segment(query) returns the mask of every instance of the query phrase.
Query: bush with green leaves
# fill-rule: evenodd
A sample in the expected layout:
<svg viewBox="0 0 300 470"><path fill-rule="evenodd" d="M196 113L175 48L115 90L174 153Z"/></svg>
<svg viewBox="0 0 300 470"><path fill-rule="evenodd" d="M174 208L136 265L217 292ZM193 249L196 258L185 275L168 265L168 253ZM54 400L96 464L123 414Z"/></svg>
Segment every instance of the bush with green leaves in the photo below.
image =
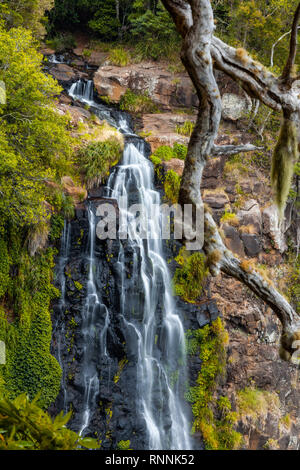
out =
<svg viewBox="0 0 300 470"><path fill-rule="evenodd" d="M6 398L0 398L0 450L79 450L83 448L88 449L97 449L101 446L95 439L89 438L83 438L66 427L71 417L71 412L65 415L61 412L53 419L46 412L42 410L38 404L38 396L30 402L26 394L22 394L13 400Z"/></svg>
<svg viewBox="0 0 300 470"><path fill-rule="evenodd" d="M117 139L112 139L102 142L93 142L82 148L78 152L76 158L77 163L84 182L87 188L90 189L99 185L109 174L110 168L118 162L122 153L122 149L120 144Z"/></svg>

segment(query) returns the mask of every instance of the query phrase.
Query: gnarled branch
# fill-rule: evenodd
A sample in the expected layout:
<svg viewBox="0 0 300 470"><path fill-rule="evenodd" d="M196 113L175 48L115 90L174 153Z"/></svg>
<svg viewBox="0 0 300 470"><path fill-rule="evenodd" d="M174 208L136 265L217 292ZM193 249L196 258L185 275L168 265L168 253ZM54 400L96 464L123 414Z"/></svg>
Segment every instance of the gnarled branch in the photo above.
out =
<svg viewBox="0 0 300 470"><path fill-rule="evenodd" d="M203 171L208 157L211 153L224 153L227 147L228 153L235 152L234 146L217 147L214 143L219 127L221 115L221 100L219 90L213 72L213 65L240 83L247 93L272 109L283 112L285 117L294 120L299 119L300 109L299 90L293 90L291 85L283 87L282 82L260 64L252 60L244 50L232 48L219 39L213 36L214 22L210 0L162 0L172 17L183 40L181 58L198 94L199 104L197 121L189 142L187 158L182 178L179 199L180 204L191 204L196 207L202 204L200 189ZM270 306L279 318L283 326L281 342L281 358L291 361L293 341L300 338L300 319L289 303L273 286L268 284L256 270L245 270L240 262L224 245L212 216L206 210L205 217L205 235L204 250L209 257L214 251L218 255L210 258L215 260L210 270L214 274L220 271L241 281Z"/></svg>

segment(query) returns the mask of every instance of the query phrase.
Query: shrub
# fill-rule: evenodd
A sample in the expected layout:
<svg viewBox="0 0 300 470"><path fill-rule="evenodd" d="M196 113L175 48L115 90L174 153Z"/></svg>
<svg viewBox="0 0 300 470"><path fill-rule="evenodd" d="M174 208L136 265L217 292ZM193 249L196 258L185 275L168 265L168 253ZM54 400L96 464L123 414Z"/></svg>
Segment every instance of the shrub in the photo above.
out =
<svg viewBox="0 0 300 470"><path fill-rule="evenodd" d="M165 145L158 147L155 151L153 155L154 155L164 161L168 161L175 157L174 156L173 150L170 146Z"/></svg>
<svg viewBox="0 0 300 470"><path fill-rule="evenodd" d="M173 279L176 296L177 295L181 296L185 301L190 302L194 302L201 296L203 289L203 285L208 274L204 254L197 252L188 257L180 268L176 269L175 274Z"/></svg>
<svg viewBox="0 0 300 470"><path fill-rule="evenodd" d="M73 35L69 33L61 33L46 41L46 44L57 52L63 52L67 50L71 50L75 48L76 46L76 42Z"/></svg>
<svg viewBox="0 0 300 470"><path fill-rule="evenodd" d="M118 66L127 66L130 61L130 57L128 53L125 49L121 47L117 47L117 48L112 49L109 54L108 58L111 64Z"/></svg>
<svg viewBox="0 0 300 470"><path fill-rule="evenodd" d="M116 139L112 138L110 140L102 142L92 142L85 147L79 150L76 160L78 164L85 183L88 189L95 187L101 183L104 178L108 176L110 168L119 161L122 151L120 143Z"/></svg>
<svg viewBox="0 0 300 470"><path fill-rule="evenodd" d="M273 410L279 407L279 399L278 395L274 392L270 392L262 390L252 387L247 387L237 393L237 405L240 416L250 416L257 421L261 415L266 413L269 410Z"/></svg>
<svg viewBox="0 0 300 470"><path fill-rule="evenodd" d="M175 158L179 158L177 159L185 160L185 159L187 155L187 146L182 144L176 143L174 143L173 148L174 159Z"/></svg>
<svg viewBox="0 0 300 470"><path fill-rule="evenodd" d="M148 95L147 93L140 94L136 94L129 89L127 89L125 93L120 100L120 110L127 111L133 113L158 113L159 109Z"/></svg>

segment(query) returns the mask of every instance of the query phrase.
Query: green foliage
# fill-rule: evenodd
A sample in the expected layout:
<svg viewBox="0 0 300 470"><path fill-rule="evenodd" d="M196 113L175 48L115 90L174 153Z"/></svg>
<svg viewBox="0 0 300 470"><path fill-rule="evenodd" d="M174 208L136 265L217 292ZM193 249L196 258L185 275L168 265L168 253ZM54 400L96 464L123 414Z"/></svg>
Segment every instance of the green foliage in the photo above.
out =
<svg viewBox="0 0 300 470"><path fill-rule="evenodd" d="M100 184L103 179L108 176L110 168L118 162L120 158L122 150L119 142L115 139L111 138L112 139L102 142L93 142L80 149L77 155L76 160L85 183L88 189L90 189Z"/></svg>
<svg viewBox="0 0 300 470"><path fill-rule="evenodd" d="M49 47L53 49L57 52L63 52L67 50L71 50L76 47L76 43L74 37L71 33L59 33L52 38L47 40L46 43Z"/></svg>
<svg viewBox="0 0 300 470"><path fill-rule="evenodd" d="M71 412L63 416L63 411L53 419L37 405L37 397L31 403L25 393L12 400L5 398L0 399L0 450L75 450L83 448L92 449L97 449L101 446L95 439L87 438L82 438L76 433L66 428L66 426L71 416Z"/></svg>
<svg viewBox="0 0 300 470"><path fill-rule="evenodd" d="M166 161L168 161L175 157L174 156L173 150L170 146L164 145L159 147L158 147L153 154L153 155L161 160Z"/></svg>
<svg viewBox="0 0 300 470"><path fill-rule="evenodd" d="M175 158L179 158L177 159L185 160L185 159L187 155L187 146L182 144L176 143L174 143L173 148L174 159Z"/></svg>
<svg viewBox="0 0 300 470"><path fill-rule="evenodd" d="M179 134L186 136L191 136L192 133L194 129L195 125L193 122L189 121L185 121L183 125L177 125L176 128L176 132Z"/></svg>
<svg viewBox="0 0 300 470"><path fill-rule="evenodd" d="M45 24L47 23L47 19L45 16L46 11L48 11L54 6L54 0L1 0L0 7L0 19L4 21L6 28L9 29L16 27L24 27L31 30L35 37L42 38L45 34Z"/></svg>
<svg viewBox="0 0 300 470"><path fill-rule="evenodd" d="M239 220L236 214L234 213L229 212L225 211L224 215L221 217L220 222L222 223L226 223L230 225L236 226L239 225Z"/></svg>
<svg viewBox="0 0 300 470"><path fill-rule="evenodd" d="M164 190L165 196L168 201L172 203L177 203L178 201L180 186L181 179L179 175L174 171L173 170L169 170L166 174L164 180Z"/></svg>
<svg viewBox="0 0 300 470"><path fill-rule="evenodd" d="M140 59L148 59L157 60L163 57L170 57L175 53L179 55L180 41L173 22L168 14L159 1L155 12L148 9L145 11L140 1L136 1L134 4L134 11L130 17L131 35L133 41L137 44L135 48L136 52Z"/></svg>
<svg viewBox="0 0 300 470"><path fill-rule="evenodd" d="M288 262L289 269L287 280L288 290L287 295L290 302L292 302L297 312L300 313L300 258L299 254L295 259L294 253L289 253L289 264Z"/></svg>
<svg viewBox="0 0 300 470"><path fill-rule="evenodd" d="M205 280L208 274L204 254L197 252L184 259L181 267L176 269L175 274L173 279L174 287L176 295L181 296L185 301L190 302L194 302L198 300L202 293Z"/></svg>
<svg viewBox="0 0 300 470"><path fill-rule="evenodd" d="M118 47L111 50L108 58L110 63L117 66L126 66L130 62L130 58L129 54L125 49L121 47Z"/></svg>
<svg viewBox="0 0 300 470"><path fill-rule="evenodd" d="M43 202L46 198L45 180L60 178L69 169L70 141L66 130L67 120L56 112L53 106L55 96L62 90L53 79L42 72L42 57L35 49L36 45L29 32L23 29L12 29L8 32L0 28L0 80L5 81L7 93L7 103L0 107L0 185L1 189L0 208L0 227L5 225L8 219L20 227L37 225L48 216Z"/></svg>
<svg viewBox="0 0 300 470"><path fill-rule="evenodd" d="M240 416L250 416L257 421L261 415L266 414L268 410L272 410L274 412L275 408L279 409L280 404L278 395L274 392L270 392L252 387L247 387L237 393L237 406Z"/></svg>
<svg viewBox="0 0 300 470"><path fill-rule="evenodd" d="M120 450L131 450L130 447L130 440L125 441L124 440L120 441L117 445L117 449Z"/></svg>
<svg viewBox="0 0 300 470"><path fill-rule="evenodd" d="M159 112L159 109L148 95L147 93L139 94L134 93L128 88L122 96L120 100L120 109L124 111L128 111L128 112L137 114L144 113L155 113Z"/></svg>
<svg viewBox="0 0 300 470"><path fill-rule="evenodd" d="M174 143L173 147L172 147L165 145L158 147L153 154L151 158L154 164L155 164L155 160L159 164L158 160L162 161L168 161L174 158L185 160L187 153L187 148L186 146L182 144ZM155 157L153 161L152 157Z"/></svg>
<svg viewBox="0 0 300 470"><path fill-rule="evenodd" d="M217 26L218 35L224 40L236 47L242 47L248 50L262 62L269 67L272 46L278 39L283 34L290 30L292 22L293 14L296 9L298 4L298 0L271 0L267 2L264 0L245 0L241 2L238 0L227 0L220 2L217 0L212 0ZM275 47L274 62L277 70L284 64L288 53L290 36L286 35Z"/></svg>
<svg viewBox="0 0 300 470"><path fill-rule="evenodd" d="M52 326L49 308L51 300L59 296L59 292L52 286L53 251L50 249L32 259L22 246L22 239L14 234L5 248L2 241L1 253L9 252L8 256L14 261L14 265L18 275L10 278L6 285L6 290L2 290L0 299L6 296L8 301L13 307L14 314L16 318L13 323L9 323L5 314L1 317L0 326L0 338L6 345L6 364L1 367L0 374L5 382L5 391L6 395L13 398L25 391L32 399L39 391L41 394L40 405L46 408L54 401L59 391L60 386L61 370L58 363L50 353Z"/></svg>
<svg viewBox="0 0 300 470"><path fill-rule="evenodd" d="M196 381L196 385L190 388L186 394L186 398L192 405L192 409L194 417L193 432L199 431L201 432L205 443L206 449L221 450L230 450L239 447L241 440L241 435L234 430L233 427L237 419L237 414L231 411L231 405L227 397L220 396L217 401L214 396L219 377L224 374L226 366L226 352L225 348L228 343L228 335L220 318L203 328L195 331L188 330L186 334L187 336L187 348L188 354L199 354L201 361L201 369Z"/></svg>
<svg viewBox="0 0 300 470"><path fill-rule="evenodd" d="M294 167L299 158L298 145L298 137L295 123L287 119L285 119L282 124L279 137L273 153L271 173L271 181L275 194L275 200L281 217L283 217L285 207L291 185L294 172Z"/></svg>

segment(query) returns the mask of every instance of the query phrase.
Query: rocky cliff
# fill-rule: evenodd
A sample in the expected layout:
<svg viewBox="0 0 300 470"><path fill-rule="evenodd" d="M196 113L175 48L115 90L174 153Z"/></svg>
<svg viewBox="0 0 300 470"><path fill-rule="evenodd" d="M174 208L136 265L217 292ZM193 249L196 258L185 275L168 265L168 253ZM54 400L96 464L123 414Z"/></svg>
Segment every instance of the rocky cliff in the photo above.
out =
<svg viewBox="0 0 300 470"><path fill-rule="evenodd" d="M181 301L185 314L186 329L196 329L210 323L220 315L224 318L229 337L226 361L226 372L214 393L215 401L220 396L228 397L237 416L236 430L243 435L242 447L248 449L299 449L300 423L298 368L282 361L278 354L280 326L274 314L238 282L223 275L209 280L200 303L193 305ZM287 253L289 243L297 231L293 217L287 217L286 224L280 224L274 207L266 166L259 163L269 154L264 150L265 155L243 155L227 160L222 155L209 160L203 180L203 200L210 206L224 233L226 245L250 266L254 261L269 280L286 292L290 270ZM143 113L135 117L136 128L151 146L152 153L161 145L186 144L189 137L178 133L178 128L188 121L194 122L197 100L188 77L182 73L174 74L163 64L146 63L117 67L107 63L102 55L103 65L95 72L94 81L99 97L106 97L110 103L117 104L128 89L136 93L147 93L160 110L154 114ZM116 314L116 319L109 332L109 348L114 359L106 370L101 387L99 409L94 419L93 429L97 428L106 448L113 446L119 441L128 439L128 435L135 436L132 442L133 449L143 445L143 429L137 417L132 415L134 371ZM254 142L257 138L248 128L245 116L251 109L251 101L226 77L217 75L223 99L223 119L218 143ZM87 244L81 234L86 232L87 219L85 206L77 206L76 218L72 223L72 239L67 281L68 314L64 322L70 325L79 322L79 313L84 293L75 283L82 284L86 269L85 257L81 247ZM105 303L118 313L118 276L115 263L118 248L115 244L97 243L97 256L99 263L99 285L104 295ZM68 366L68 380L70 388L70 400L76 410L79 405L80 384L77 379L76 363L82 352L82 339L76 332L72 334L70 326L64 348L64 361ZM49 70L65 86L78 77L85 78L83 69L57 64ZM201 368L201 361L194 357L189 363L191 383L195 383L197 375ZM163 163L166 170L171 169L182 175L184 161L172 159ZM174 259L179 250L178 246L165 247L173 273L177 265ZM287 215L295 213L290 205ZM81 119L87 119L81 107ZM123 368L123 359L130 360ZM202 439L200 435L198 445L202 447ZM54 321L60 322L55 313ZM76 59L85 61L81 55Z"/></svg>

